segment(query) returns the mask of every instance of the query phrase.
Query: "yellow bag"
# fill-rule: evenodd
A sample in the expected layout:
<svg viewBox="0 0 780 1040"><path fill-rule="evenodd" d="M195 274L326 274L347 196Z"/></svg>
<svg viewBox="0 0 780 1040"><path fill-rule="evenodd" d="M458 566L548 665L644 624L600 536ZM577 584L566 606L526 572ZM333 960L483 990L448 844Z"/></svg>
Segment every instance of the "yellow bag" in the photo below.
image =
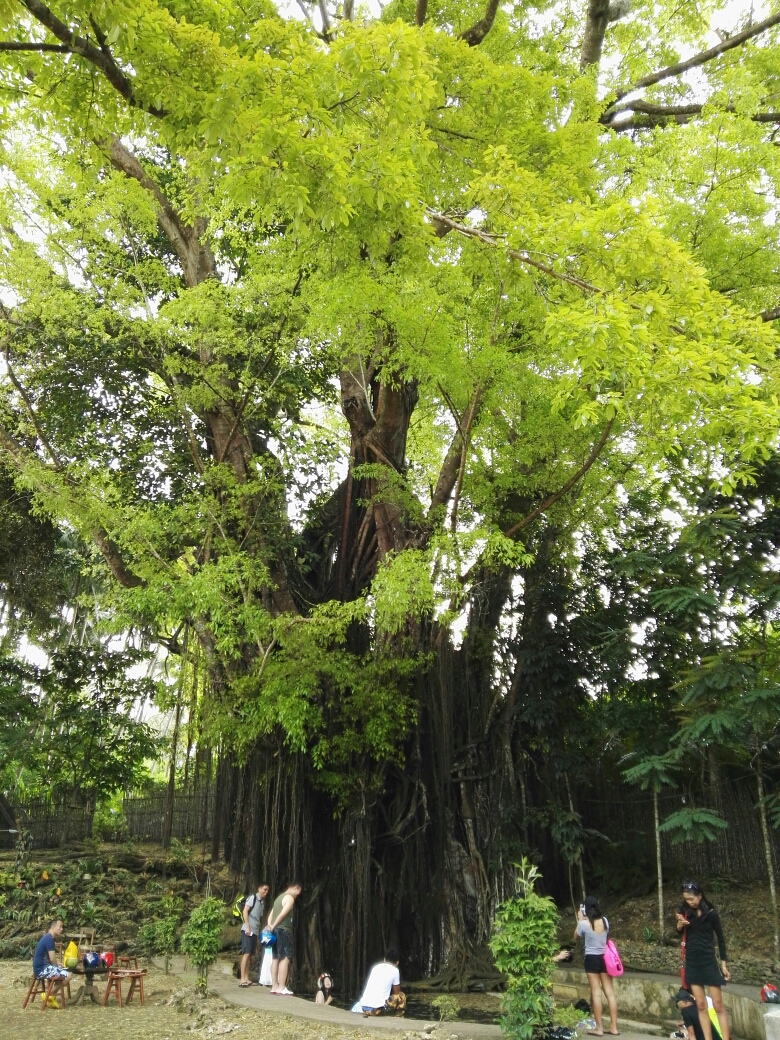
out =
<svg viewBox="0 0 780 1040"><path fill-rule="evenodd" d="M71 940L63 951L63 963L65 967L75 967L78 962L78 947L76 943Z"/></svg>

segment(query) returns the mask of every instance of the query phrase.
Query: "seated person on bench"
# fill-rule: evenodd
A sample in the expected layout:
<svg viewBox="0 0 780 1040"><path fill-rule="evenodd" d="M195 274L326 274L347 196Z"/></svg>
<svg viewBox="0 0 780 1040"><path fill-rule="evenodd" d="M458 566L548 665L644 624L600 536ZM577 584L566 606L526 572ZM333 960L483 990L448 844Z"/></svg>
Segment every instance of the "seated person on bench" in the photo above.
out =
<svg viewBox="0 0 780 1040"><path fill-rule="evenodd" d="M36 946L33 956L33 975L38 979L48 980L54 978L69 979L69 972L56 964L55 941L63 932L63 921L58 918L50 921L44 934Z"/></svg>

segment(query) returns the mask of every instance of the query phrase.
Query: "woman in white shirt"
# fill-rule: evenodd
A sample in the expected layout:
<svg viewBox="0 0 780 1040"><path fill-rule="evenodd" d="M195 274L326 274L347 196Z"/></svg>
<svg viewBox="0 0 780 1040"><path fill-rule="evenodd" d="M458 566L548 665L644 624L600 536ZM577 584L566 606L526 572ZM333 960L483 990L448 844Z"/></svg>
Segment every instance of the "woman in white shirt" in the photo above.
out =
<svg viewBox="0 0 780 1040"><path fill-rule="evenodd" d="M372 967L361 996L351 1010L357 1013L362 1012L365 1017L380 1015L383 1010L396 1013L403 1013L406 1005L406 998L400 987L399 956L397 951L391 948L386 951L384 960Z"/></svg>
<svg viewBox="0 0 780 1040"><path fill-rule="evenodd" d="M604 1036L602 1020L602 989L607 1001L609 1010L610 1024L609 1034L615 1036L619 1035L617 1027L617 1006L611 978L606 971L604 956L609 933L609 922L602 914L596 897L587 897L579 912L575 938L583 936L585 944L585 967L592 997L592 1011L596 1024L596 1029L588 1031L590 1035Z"/></svg>

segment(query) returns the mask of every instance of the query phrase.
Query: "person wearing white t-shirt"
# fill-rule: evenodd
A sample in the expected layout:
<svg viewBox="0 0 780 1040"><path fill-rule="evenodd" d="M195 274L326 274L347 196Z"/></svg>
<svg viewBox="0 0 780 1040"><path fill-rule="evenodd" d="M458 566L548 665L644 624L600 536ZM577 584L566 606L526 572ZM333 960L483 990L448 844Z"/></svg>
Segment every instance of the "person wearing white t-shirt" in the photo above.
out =
<svg viewBox="0 0 780 1040"><path fill-rule="evenodd" d="M405 994L401 991L399 966L400 960L398 952L391 948L386 951L384 960L373 966L367 980L362 995L351 1010L357 1013L362 1012L364 1016L378 1016L382 1011L403 1015L406 1004Z"/></svg>

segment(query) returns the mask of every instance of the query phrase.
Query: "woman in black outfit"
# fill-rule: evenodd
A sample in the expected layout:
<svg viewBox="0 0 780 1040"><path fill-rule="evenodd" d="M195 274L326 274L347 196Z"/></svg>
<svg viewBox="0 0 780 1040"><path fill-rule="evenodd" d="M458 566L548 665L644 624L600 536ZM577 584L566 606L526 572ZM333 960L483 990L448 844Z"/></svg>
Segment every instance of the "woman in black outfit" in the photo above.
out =
<svg viewBox="0 0 780 1040"><path fill-rule="evenodd" d="M677 911L677 931L681 932L686 929L685 968L685 982L689 986L696 1003L702 1030L705 1040L712 1040L712 1030L706 1002L705 987L707 987L718 1019L723 1040L730 1040L729 1024L722 998L721 986L731 979L726 963L726 950L722 927L718 914L697 883L690 881L682 885L683 902ZM720 957L720 967L716 960L713 945L713 938L717 938Z"/></svg>

